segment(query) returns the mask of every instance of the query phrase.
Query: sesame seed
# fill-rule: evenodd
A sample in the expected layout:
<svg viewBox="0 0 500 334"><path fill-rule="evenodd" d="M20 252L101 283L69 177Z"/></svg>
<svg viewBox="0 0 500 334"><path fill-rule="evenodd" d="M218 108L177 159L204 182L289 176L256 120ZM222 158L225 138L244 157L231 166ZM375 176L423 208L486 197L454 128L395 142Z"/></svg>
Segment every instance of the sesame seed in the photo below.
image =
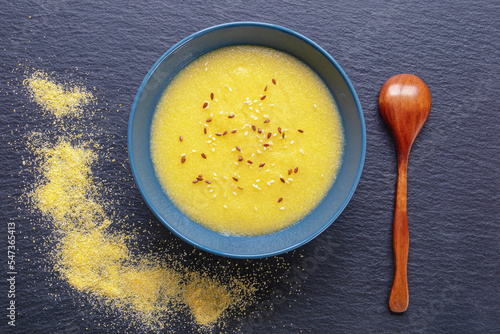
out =
<svg viewBox="0 0 500 334"><path fill-rule="evenodd" d="M203 105L204 110L206 108L207 108L209 103L207 102L206 101Z"/></svg>
<svg viewBox="0 0 500 334"><path fill-rule="evenodd" d="M226 205L222 206L226 209L227 209L227 206Z"/></svg>
<svg viewBox="0 0 500 334"><path fill-rule="evenodd" d="M213 192L214 189L210 189L209 192Z"/></svg>
<svg viewBox="0 0 500 334"><path fill-rule="evenodd" d="M294 140L293 140L289 143L292 144L294 143Z"/></svg>
<svg viewBox="0 0 500 334"><path fill-rule="evenodd" d="M235 195L237 195L237 193L235 192L232 193Z"/></svg>
<svg viewBox="0 0 500 334"><path fill-rule="evenodd" d="M230 91L232 92L232 89L227 85L225 85L229 90Z"/></svg>
<svg viewBox="0 0 500 334"><path fill-rule="evenodd" d="M204 154L206 153L201 153L202 158L206 159L208 157Z"/></svg>
<svg viewBox="0 0 500 334"><path fill-rule="evenodd" d="M273 77L272 81L274 85L276 85L276 81Z"/></svg>
<svg viewBox="0 0 500 334"><path fill-rule="evenodd" d="M282 196L281 198L278 199L278 203L282 202L283 200Z"/></svg>
<svg viewBox="0 0 500 334"><path fill-rule="evenodd" d="M248 135L248 131L245 131L244 135L246 135L244 136Z"/></svg>
<svg viewBox="0 0 500 334"><path fill-rule="evenodd" d="M259 150L257 150L257 153L261 154L262 152Z"/></svg>
<svg viewBox="0 0 500 334"><path fill-rule="evenodd" d="M282 207L281 206L280 210L284 210L286 208Z"/></svg>
<svg viewBox="0 0 500 334"><path fill-rule="evenodd" d="M304 153L303 149L300 149L300 153L304 155Z"/></svg>
<svg viewBox="0 0 500 334"><path fill-rule="evenodd" d="M212 118L208 118L206 121L206 123L208 123L212 121Z"/></svg>
<svg viewBox="0 0 500 334"><path fill-rule="evenodd" d="M181 163L184 163L186 161L186 157L183 155L181 158Z"/></svg>

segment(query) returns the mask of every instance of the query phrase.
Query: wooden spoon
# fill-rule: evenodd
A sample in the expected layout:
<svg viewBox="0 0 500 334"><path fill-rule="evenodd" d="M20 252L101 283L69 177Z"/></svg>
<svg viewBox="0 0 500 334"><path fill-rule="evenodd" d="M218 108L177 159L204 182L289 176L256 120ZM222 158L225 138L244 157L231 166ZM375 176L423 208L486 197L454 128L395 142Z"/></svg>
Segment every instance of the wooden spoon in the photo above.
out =
<svg viewBox="0 0 500 334"><path fill-rule="evenodd" d="M390 310L397 313L406 311L409 301L409 296L407 278L407 265L409 245L409 235L407 215L407 165L409 154L412 144L428 118L431 106L431 97L429 89L421 79L411 74L398 74L387 80L380 91L379 100L379 105L382 117L394 136L397 148L398 162L398 173L393 228L393 242L395 273L389 301Z"/></svg>

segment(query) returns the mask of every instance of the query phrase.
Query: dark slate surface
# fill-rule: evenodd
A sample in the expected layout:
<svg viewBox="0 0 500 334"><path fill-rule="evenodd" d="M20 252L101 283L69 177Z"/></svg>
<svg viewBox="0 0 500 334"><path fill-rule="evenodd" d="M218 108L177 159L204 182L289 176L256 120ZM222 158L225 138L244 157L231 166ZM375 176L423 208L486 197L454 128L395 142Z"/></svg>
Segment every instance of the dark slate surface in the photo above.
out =
<svg viewBox="0 0 500 334"><path fill-rule="evenodd" d="M120 112L108 112L98 125L102 128L102 140L117 162L105 162L99 176L117 188L123 201L118 209L123 215L135 213L138 222L154 221L143 228L155 237L147 242L161 249L161 238L174 238L154 218L145 206L131 180L126 153L126 129L129 111L138 86L152 64L177 41L203 28L225 22L249 20L273 23L287 27L307 36L319 44L337 60L352 81L363 106L367 131L367 150L365 168L357 191L343 214L325 233L298 251L285 256L285 260L305 270L293 272L294 286L274 286L284 297L274 299L272 291L262 297L262 302L275 301L274 311L260 311L257 321L245 317L233 320L227 330L237 327L247 333L500 333L500 284L499 117L500 1L377 1L281 1L278 5L268 1L221 0L217 1L151 1L146 4L135 1L98 1L87 4L70 1L41 1L20 3L4 1L0 7L0 97L1 234L0 332L6 332L7 324L7 222L17 223L16 333L124 332L119 317L102 313L74 294L49 271L36 242L44 229L33 230L34 215L16 201L31 176L23 171L22 158L26 156L21 136L38 125L24 113L14 113L13 109L23 110L28 100L19 87L25 65L84 81L88 87L96 87L101 107ZM408 212L410 227L409 283L410 289L410 307L404 315L390 314L387 304L393 272L392 263L391 228L396 176L395 145L378 112L378 91L386 79L400 72L415 73L429 85L433 100L430 118L417 139L411 153L408 170ZM194 332L194 327L180 325L177 332ZM258 260L273 265L275 260Z"/></svg>

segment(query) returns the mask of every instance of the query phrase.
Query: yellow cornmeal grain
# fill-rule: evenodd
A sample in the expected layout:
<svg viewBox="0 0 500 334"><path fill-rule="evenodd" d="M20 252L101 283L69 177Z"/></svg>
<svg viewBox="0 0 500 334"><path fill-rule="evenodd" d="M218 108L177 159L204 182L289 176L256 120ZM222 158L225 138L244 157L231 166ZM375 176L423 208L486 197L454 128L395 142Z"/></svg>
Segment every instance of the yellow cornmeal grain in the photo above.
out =
<svg viewBox="0 0 500 334"><path fill-rule="evenodd" d="M94 99L92 93L87 91L84 87L74 85L69 88L61 84L55 83L44 71L36 71L31 76L24 80L24 85L27 86L30 92L32 99L37 103L45 110L52 113L57 117L61 117L65 115L75 115L81 113L81 108L91 102Z"/></svg>
<svg viewBox="0 0 500 334"><path fill-rule="evenodd" d="M312 70L292 56L272 49L252 46L235 46L216 50L193 61L174 78L163 94L153 118L151 134L151 152L155 170L162 187L177 207L193 220L217 232L234 235L259 235L275 232L296 223L316 207L332 185L341 163L343 147L343 133L340 117L330 92L318 76Z"/></svg>
<svg viewBox="0 0 500 334"><path fill-rule="evenodd" d="M209 280L196 270L182 270L182 260L163 258L135 250L129 243L131 236L109 227L112 223L100 198L106 193L92 175L92 168L99 156L93 145L83 142L80 134L73 129L53 143L39 139L34 133L31 137L31 148L39 164L38 176L30 196L35 206L51 223L57 243L52 256L54 268L65 281L75 289L115 309L128 319L132 318L151 329L160 330L168 325L164 320L190 309L196 324L203 326L213 326L222 319L228 310L241 309L252 300L254 292L252 283L239 280L230 285L219 282L215 279ZM39 91L37 101L43 109L56 108L53 114L63 114L65 110L82 107L81 100L52 103L61 96L46 94L49 90L44 93ZM48 81L47 86L52 87L54 83ZM202 295L196 292L203 288ZM74 87L67 89L74 91Z"/></svg>

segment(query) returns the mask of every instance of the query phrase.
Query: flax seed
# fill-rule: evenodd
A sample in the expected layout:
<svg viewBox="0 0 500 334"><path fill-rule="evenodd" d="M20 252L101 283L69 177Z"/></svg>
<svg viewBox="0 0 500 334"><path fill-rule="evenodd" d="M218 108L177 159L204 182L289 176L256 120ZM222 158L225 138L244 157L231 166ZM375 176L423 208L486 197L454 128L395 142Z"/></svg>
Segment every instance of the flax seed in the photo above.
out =
<svg viewBox="0 0 500 334"><path fill-rule="evenodd" d="M256 126L254 125L252 125L252 130L255 131L256 131Z"/></svg>
<svg viewBox="0 0 500 334"><path fill-rule="evenodd" d="M298 132L303 133L304 131L300 129L298 129Z"/></svg>
<svg viewBox="0 0 500 334"><path fill-rule="evenodd" d="M299 172L298 171L298 167L299 166L295 167L294 172L295 173Z"/></svg>
<svg viewBox="0 0 500 334"><path fill-rule="evenodd" d="M266 97L266 95L265 95L261 97L261 100L264 100Z"/></svg>
<svg viewBox="0 0 500 334"><path fill-rule="evenodd" d="M247 160L247 161L249 164L253 164L253 163L251 160Z"/></svg>
<svg viewBox="0 0 500 334"><path fill-rule="evenodd" d="M208 123L212 121L212 118L208 118L206 121L206 123Z"/></svg>
<svg viewBox="0 0 500 334"><path fill-rule="evenodd" d="M192 183L197 183L198 181L198 179L195 179L195 181L194 179Z"/></svg>
<svg viewBox="0 0 500 334"><path fill-rule="evenodd" d="M186 161L186 157L183 155L181 158L181 163L184 163Z"/></svg>
<svg viewBox="0 0 500 334"><path fill-rule="evenodd" d="M281 133L282 132L282 128L280 127L278 127L278 132Z"/></svg>
<svg viewBox="0 0 500 334"><path fill-rule="evenodd" d="M267 119L263 122L265 123L269 123L270 121L271 120Z"/></svg>
<svg viewBox="0 0 500 334"><path fill-rule="evenodd" d="M285 183L285 182L284 178L280 177L281 182L284 183Z"/></svg>
<svg viewBox="0 0 500 334"><path fill-rule="evenodd" d="M223 135L225 135L229 132L227 131L228 130L224 131Z"/></svg>
<svg viewBox="0 0 500 334"><path fill-rule="evenodd" d="M203 105L203 107L204 109L208 107L208 102L205 102Z"/></svg>
<svg viewBox="0 0 500 334"><path fill-rule="evenodd" d="M204 128L204 134L207 134L207 130L208 129Z"/></svg>
<svg viewBox="0 0 500 334"><path fill-rule="evenodd" d="M261 163L259 166L260 168L264 167L265 163Z"/></svg>
<svg viewBox="0 0 500 334"><path fill-rule="evenodd" d="M179 138L180 142L184 141L183 140L183 137L181 135Z"/></svg>
<svg viewBox="0 0 500 334"><path fill-rule="evenodd" d="M201 153L202 158L207 159L207 155L206 157L205 153Z"/></svg>
<svg viewBox="0 0 500 334"><path fill-rule="evenodd" d="M236 149L240 152L241 152L241 148L238 146L236 146Z"/></svg>
<svg viewBox="0 0 500 334"><path fill-rule="evenodd" d="M288 171L288 175L291 175L292 173L292 169L289 169Z"/></svg>
<svg viewBox="0 0 500 334"><path fill-rule="evenodd" d="M235 129L230 132L233 133L233 134L237 132L237 130Z"/></svg>
<svg viewBox="0 0 500 334"><path fill-rule="evenodd" d="M278 203L282 202L283 198L282 197L278 199Z"/></svg>
<svg viewBox="0 0 500 334"><path fill-rule="evenodd" d="M238 161L243 161L243 157L239 156L238 157Z"/></svg>
<svg viewBox="0 0 500 334"><path fill-rule="evenodd" d="M216 136L222 136L222 133L215 133Z"/></svg>
<svg viewBox="0 0 500 334"><path fill-rule="evenodd" d="M212 92L210 96L212 101L213 99L214 101L214 93Z"/></svg>
<svg viewBox="0 0 500 334"><path fill-rule="evenodd" d="M272 81L274 85L276 85L276 81L273 77Z"/></svg>
<svg viewBox="0 0 500 334"><path fill-rule="evenodd" d="M230 114L229 116L228 114L228 118L234 118L235 115L234 114Z"/></svg>
<svg viewBox="0 0 500 334"><path fill-rule="evenodd" d="M237 182L238 180L238 178L236 177L232 177L233 180Z"/></svg>
<svg viewBox="0 0 500 334"><path fill-rule="evenodd" d="M272 135L272 134L270 131L267 135L267 139L269 139Z"/></svg>

